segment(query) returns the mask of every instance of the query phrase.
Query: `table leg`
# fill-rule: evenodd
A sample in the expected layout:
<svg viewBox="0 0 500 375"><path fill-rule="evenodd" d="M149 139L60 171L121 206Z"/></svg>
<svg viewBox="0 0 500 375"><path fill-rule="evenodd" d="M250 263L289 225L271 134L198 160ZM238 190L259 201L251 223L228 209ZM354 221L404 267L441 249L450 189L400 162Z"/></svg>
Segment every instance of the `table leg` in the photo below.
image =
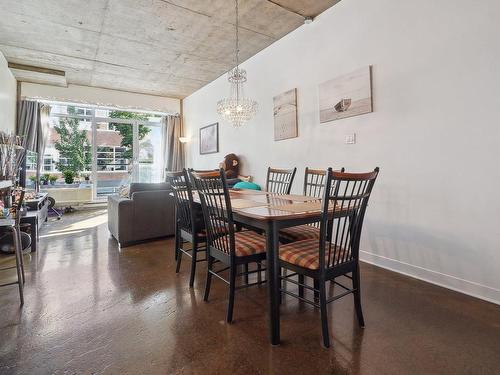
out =
<svg viewBox="0 0 500 375"><path fill-rule="evenodd" d="M21 306L24 304L24 293L23 289L24 283L24 269L22 265L22 255L23 257L22 249L22 245L19 240L19 235L18 230L21 229L14 227L11 227L15 251L16 266L18 281L17 280L19 291Z"/></svg>
<svg viewBox="0 0 500 375"><path fill-rule="evenodd" d="M267 246L267 283L268 287L269 309L270 339L272 345L279 345L280 341L280 326L279 295L280 279L279 281L280 274L278 258L279 245L278 236L278 230L274 222L269 222L266 230Z"/></svg>
<svg viewBox="0 0 500 375"><path fill-rule="evenodd" d="M178 253L179 251L181 238L180 233L178 220L176 218L175 225L175 243L174 256L174 260L177 261L178 257Z"/></svg>
<svg viewBox="0 0 500 375"><path fill-rule="evenodd" d="M31 252L35 252L37 251L38 233L38 226L36 221L32 223L31 224L31 248Z"/></svg>

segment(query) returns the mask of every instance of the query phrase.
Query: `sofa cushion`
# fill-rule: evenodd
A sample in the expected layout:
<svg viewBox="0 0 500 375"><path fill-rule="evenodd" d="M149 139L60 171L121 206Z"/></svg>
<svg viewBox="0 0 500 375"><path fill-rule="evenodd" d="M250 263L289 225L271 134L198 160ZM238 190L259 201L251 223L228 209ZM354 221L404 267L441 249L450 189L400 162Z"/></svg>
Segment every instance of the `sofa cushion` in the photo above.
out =
<svg viewBox="0 0 500 375"><path fill-rule="evenodd" d="M130 196L130 185L121 185L118 192L119 196L123 198L129 198Z"/></svg>

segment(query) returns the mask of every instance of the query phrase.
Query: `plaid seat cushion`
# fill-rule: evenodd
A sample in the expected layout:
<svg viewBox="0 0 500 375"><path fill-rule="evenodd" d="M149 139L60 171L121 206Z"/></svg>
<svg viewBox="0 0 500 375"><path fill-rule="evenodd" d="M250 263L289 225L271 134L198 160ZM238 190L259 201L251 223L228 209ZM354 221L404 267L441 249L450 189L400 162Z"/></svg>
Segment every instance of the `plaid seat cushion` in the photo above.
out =
<svg viewBox="0 0 500 375"><path fill-rule="evenodd" d="M282 242L291 242L304 240L309 239L319 239L320 229L310 225L302 225L294 227L286 228L281 230L279 235Z"/></svg>
<svg viewBox="0 0 500 375"><path fill-rule="evenodd" d="M314 270L319 269L319 241L316 239L309 239L290 243L285 245L281 245L279 251L279 258L284 261L301 267ZM343 250L335 254L336 257L335 264L339 263L344 254ZM325 262L328 262L328 251L325 251ZM333 257L333 247L331 256Z"/></svg>
<svg viewBox="0 0 500 375"><path fill-rule="evenodd" d="M266 239L261 235L255 232L251 231L242 231L235 233L235 252L236 256L247 256L259 253L264 253L266 250Z"/></svg>

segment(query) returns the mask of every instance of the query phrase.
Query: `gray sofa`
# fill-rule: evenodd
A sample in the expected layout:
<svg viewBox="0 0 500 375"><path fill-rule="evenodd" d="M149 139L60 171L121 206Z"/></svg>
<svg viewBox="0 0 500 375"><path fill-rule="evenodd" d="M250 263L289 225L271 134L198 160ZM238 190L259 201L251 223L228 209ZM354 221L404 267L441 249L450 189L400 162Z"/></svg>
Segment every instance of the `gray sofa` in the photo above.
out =
<svg viewBox="0 0 500 375"><path fill-rule="evenodd" d="M170 195L171 191L170 186L166 183L132 183L130 186L130 198L121 197L117 195L108 197L108 228L113 237L117 240L121 247L151 239L174 235L175 233L175 210L174 199Z"/></svg>

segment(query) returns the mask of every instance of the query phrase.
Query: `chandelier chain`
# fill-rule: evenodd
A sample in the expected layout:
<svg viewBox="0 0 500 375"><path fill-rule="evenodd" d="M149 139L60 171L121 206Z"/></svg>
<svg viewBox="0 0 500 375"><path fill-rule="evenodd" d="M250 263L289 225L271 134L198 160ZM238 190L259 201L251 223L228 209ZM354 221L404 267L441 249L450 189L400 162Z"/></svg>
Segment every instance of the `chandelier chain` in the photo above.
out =
<svg viewBox="0 0 500 375"><path fill-rule="evenodd" d="M230 93L229 97L219 100L217 104L217 112L225 119L231 123L235 127L239 127L254 117L257 111L258 106L256 101L245 97L244 90L244 84L247 80L246 71L239 68L239 0L235 0L235 26L236 30L235 41L235 58L236 66L232 69L228 71L228 81L230 85Z"/></svg>
<svg viewBox="0 0 500 375"><path fill-rule="evenodd" d="M236 9L235 15L236 19L235 25L236 23L236 66L238 69L239 63L239 0L235 0L236 5L235 9Z"/></svg>

